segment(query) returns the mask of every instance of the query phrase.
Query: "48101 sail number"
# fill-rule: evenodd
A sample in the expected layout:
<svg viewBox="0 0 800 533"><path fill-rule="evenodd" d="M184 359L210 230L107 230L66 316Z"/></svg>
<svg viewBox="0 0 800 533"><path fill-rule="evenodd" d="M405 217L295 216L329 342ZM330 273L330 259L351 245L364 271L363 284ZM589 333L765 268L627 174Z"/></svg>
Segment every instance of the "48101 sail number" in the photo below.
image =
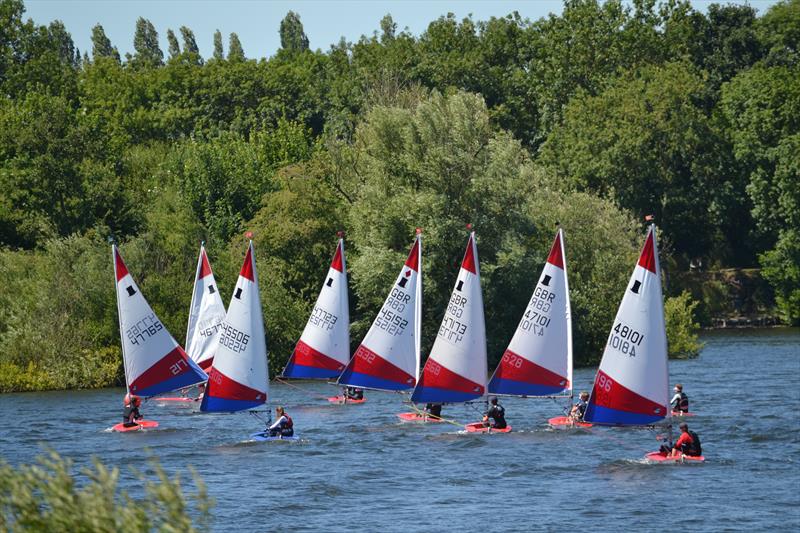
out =
<svg viewBox="0 0 800 533"><path fill-rule="evenodd" d="M621 323L617 323L609 336L608 345L617 350L630 357L636 357L636 347L640 347L644 337L644 335L626 325Z"/></svg>

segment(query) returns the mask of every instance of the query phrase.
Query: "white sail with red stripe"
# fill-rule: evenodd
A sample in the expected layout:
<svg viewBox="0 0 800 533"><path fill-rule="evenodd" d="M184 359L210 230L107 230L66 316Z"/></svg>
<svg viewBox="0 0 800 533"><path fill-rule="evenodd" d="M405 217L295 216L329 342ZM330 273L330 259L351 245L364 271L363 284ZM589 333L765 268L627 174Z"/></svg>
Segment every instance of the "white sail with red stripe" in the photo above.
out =
<svg viewBox="0 0 800 533"><path fill-rule="evenodd" d="M232 296L225 319L222 325L216 354L209 375L208 384L201 405L201 411L221 411L230 412L253 408L265 403L268 396L268 368L267 351L254 250L251 240Z"/></svg>
<svg viewBox="0 0 800 533"><path fill-rule="evenodd" d="M116 246L112 244L112 258L114 266L121 341L126 382L129 392L141 396L152 396L202 382L207 379L207 375L188 357L153 311L130 274Z"/></svg>
<svg viewBox="0 0 800 533"><path fill-rule="evenodd" d="M667 345L656 231L655 225L651 225L643 248L622 300L610 333L597 374L584 420L596 424L619 425L642 425L651 424L661 420L668 414L668 374Z"/></svg>
<svg viewBox="0 0 800 533"><path fill-rule="evenodd" d="M198 260L186 336L186 351L190 358L198 364L202 369L207 370L212 364L218 343L221 326L227 314L217 286L204 245L202 243Z"/></svg>
<svg viewBox="0 0 800 533"><path fill-rule="evenodd" d="M434 402L439 403L465 402L479 398L485 394L487 381L487 355L484 313L477 246L475 240L475 233L471 232L453 292L433 346L420 378L412 394L411 400L416 403Z"/></svg>
<svg viewBox="0 0 800 533"><path fill-rule="evenodd" d="M294 350L283 372L283 377L296 378L329 379L336 378L341 374L350 359L349 316L348 290L344 246L344 239L340 237L335 253L312 313Z"/></svg>
<svg viewBox="0 0 800 533"><path fill-rule="evenodd" d="M570 305L563 231L559 229L540 277L518 327L489 384L489 392L497 394L528 396L548 396L572 391L572 346Z"/></svg>
<svg viewBox="0 0 800 533"><path fill-rule="evenodd" d="M382 390L399 391L413 388L417 381L420 365L421 283L422 285L421 262L422 236L419 232L407 259L381 309L371 327L337 382L342 385Z"/></svg>

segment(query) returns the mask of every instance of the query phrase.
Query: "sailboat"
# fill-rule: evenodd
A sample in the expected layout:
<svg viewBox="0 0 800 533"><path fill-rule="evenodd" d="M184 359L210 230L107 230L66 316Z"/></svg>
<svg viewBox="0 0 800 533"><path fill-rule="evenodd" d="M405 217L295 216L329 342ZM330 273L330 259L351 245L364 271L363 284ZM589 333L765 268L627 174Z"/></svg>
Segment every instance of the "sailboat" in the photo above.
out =
<svg viewBox="0 0 800 533"><path fill-rule="evenodd" d="M668 356L660 268L658 255L656 226L651 223L644 245L625 292L612 326L596 376L584 418L588 422L595 424L621 426L647 426L661 421L670 414L668 402Z"/></svg>
<svg viewBox="0 0 800 533"><path fill-rule="evenodd" d="M221 332L221 327L227 314L208 259L204 245L202 243L198 260L186 336L186 352L199 366L205 370L209 369L212 365Z"/></svg>
<svg viewBox="0 0 800 533"><path fill-rule="evenodd" d="M571 397L573 361L570 303L563 230L559 228L536 286L518 326L489 383L489 393L525 397Z"/></svg>
<svg viewBox="0 0 800 533"><path fill-rule="evenodd" d="M224 320L221 326L217 349L209 375L207 387L201 403L201 412L232 412L255 408L267 402L268 396L268 369L267 350L253 243L251 240Z"/></svg>
<svg viewBox="0 0 800 533"><path fill-rule="evenodd" d="M416 385L420 371L421 312L422 296L422 231L418 229L416 238L410 252L385 301L369 330L338 380L339 385L386 391L404 391L412 389Z"/></svg>
<svg viewBox="0 0 800 533"><path fill-rule="evenodd" d="M412 403L457 403L473 401L484 396L487 384L487 356L484 311L481 287L478 253L474 231L471 230L465 252L453 291L433 346L411 397Z"/></svg>
<svg viewBox="0 0 800 533"><path fill-rule="evenodd" d="M112 254L116 283L116 292L123 359L127 389L130 394L146 397L150 397L205 381L208 377L202 369L188 357L153 311L130 274L116 246L112 244ZM155 427L158 423L150 421L139 421L139 427ZM134 428L123 428L121 423L112 428L118 430L129 430Z"/></svg>
<svg viewBox="0 0 800 533"><path fill-rule="evenodd" d="M286 378L325 379L334 379L339 377L350 359L349 316L348 290L343 236L340 231L335 253L311 315L282 374ZM330 401L339 401L345 397L332 397ZM348 400L355 403L359 400Z"/></svg>

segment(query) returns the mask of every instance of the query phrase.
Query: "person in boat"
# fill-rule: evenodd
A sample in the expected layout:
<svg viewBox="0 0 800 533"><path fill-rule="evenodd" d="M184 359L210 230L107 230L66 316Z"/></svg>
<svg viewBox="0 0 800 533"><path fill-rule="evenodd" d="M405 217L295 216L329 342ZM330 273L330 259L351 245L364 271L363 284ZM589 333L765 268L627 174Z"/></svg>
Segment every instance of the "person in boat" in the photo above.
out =
<svg viewBox="0 0 800 533"><path fill-rule="evenodd" d="M680 414L689 412L689 400L687 395L683 391L683 387L680 383L675 385L674 390L675 394L671 401L672 411Z"/></svg>
<svg viewBox="0 0 800 533"><path fill-rule="evenodd" d="M427 403L425 407L425 411L429 416L437 418L441 418L442 403Z"/></svg>
<svg viewBox="0 0 800 533"><path fill-rule="evenodd" d="M575 421L582 422L588 405L589 393L585 391L582 391L579 396L579 400L573 406L570 412L570 417Z"/></svg>
<svg viewBox="0 0 800 533"><path fill-rule="evenodd" d="M364 393L363 389L355 387L346 387L344 394L347 400L362 400L364 397Z"/></svg>
<svg viewBox="0 0 800 533"><path fill-rule="evenodd" d="M683 455L692 456L699 456L703 454L699 437L694 431L690 431L686 422L679 424L679 429L681 430L681 434L671 451L670 455L674 457Z"/></svg>
<svg viewBox="0 0 800 533"><path fill-rule="evenodd" d="M275 437L279 436L284 437L290 437L294 435L293 426L293 422L290 416L285 411L283 407L279 406L276 409L276 414L277 418L275 422L266 429L270 437Z"/></svg>
<svg viewBox="0 0 800 533"><path fill-rule="evenodd" d="M203 399L205 391L206 386L205 383L202 383L198 385L198 394L196 398L193 400L197 401L201 401Z"/></svg>
<svg viewBox="0 0 800 533"><path fill-rule="evenodd" d="M124 427L132 427L138 425L137 422L143 418L139 410L141 403L141 397L127 393L124 399L123 422Z"/></svg>
<svg viewBox="0 0 800 533"><path fill-rule="evenodd" d="M490 401L491 406L488 411L484 414L483 421L484 426L493 428L494 429L503 429L507 427L507 424L505 418L505 410L503 406L499 404L496 397L492 397ZM491 424L489 421L491 419Z"/></svg>

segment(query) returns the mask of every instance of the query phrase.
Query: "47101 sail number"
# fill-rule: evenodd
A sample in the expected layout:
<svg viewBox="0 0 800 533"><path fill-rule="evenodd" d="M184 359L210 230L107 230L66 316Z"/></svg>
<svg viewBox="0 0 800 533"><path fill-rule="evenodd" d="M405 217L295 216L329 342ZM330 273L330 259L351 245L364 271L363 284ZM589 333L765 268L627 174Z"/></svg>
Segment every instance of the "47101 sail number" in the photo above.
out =
<svg viewBox="0 0 800 533"><path fill-rule="evenodd" d="M641 346L644 335L626 325L621 323L617 323L609 336L608 345L617 350L630 357L636 357L636 348Z"/></svg>

